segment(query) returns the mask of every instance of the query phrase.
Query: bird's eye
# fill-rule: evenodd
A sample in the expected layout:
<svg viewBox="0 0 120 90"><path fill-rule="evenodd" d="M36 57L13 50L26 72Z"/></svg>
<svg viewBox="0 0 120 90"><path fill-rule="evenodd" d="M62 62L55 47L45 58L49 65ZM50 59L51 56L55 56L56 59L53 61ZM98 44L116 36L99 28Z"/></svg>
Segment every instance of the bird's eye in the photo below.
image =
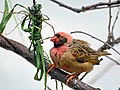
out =
<svg viewBox="0 0 120 90"><path fill-rule="evenodd" d="M55 34L56 37L60 40L66 39L64 38L66 37L59 35L61 34Z"/></svg>
<svg viewBox="0 0 120 90"><path fill-rule="evenodd" d="M59 34L55 34L55 36L59 38L61 35Z"/></svg>
<svg viewBox="0 0 120 90"><path fill-rule="evenodd" d="M65 38L66 37L60 36L59 39L61 40Z"/></svg>

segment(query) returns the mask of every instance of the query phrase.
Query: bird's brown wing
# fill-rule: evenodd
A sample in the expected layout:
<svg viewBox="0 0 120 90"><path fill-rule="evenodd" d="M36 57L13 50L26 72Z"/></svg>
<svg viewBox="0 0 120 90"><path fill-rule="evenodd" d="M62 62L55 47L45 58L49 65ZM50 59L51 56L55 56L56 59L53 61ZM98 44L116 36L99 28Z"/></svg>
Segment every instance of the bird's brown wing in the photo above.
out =
<svg viewBox="0 0 120 90"><path fill-rule="evenodd" d="M98 56L99 58L99 53L98 53L94 50L90 48L90 44L85 41L76 39L74 39L73 43L70 47L71 52L74 57L75 57L78 62L83 63L81 62L85 63L83 62L89 62L93 64L98 64L99 63Z"/></svg>
<svg viewBox="0 0 120 90"><path fill-rule="evenodd" d="M91 48L90 49L90 44L87 42L83 40L77 39L73 39L73 44L77 44L81 46L79 47L81 47L87 51L89 53L95 53L96 51Z"/></svg>
<svg viewBox="0 0 120 90"><path fill-rule="evenodd" d="M87 42L83 40L77 39L73 39L73 43L85 45L85 46L89 46L91 45Z"/></svg>
<svg viewBox="0 0 120 90"><path fill-rule="evenodd" d="M89 53L83 48L79 45L78 44L74 44L70 47L70 51L72 55L76 58L76 60L83 62L88 60L89 56Z"/></svg>
<svg viewBox="0 0 120 90"><path fill-rule="evenodd" d="M111 54L105 51L99 52L95 50L90 47L90 44L83 40L77 39L73 39L73 44L78 44L79 45L89 53L92 55L99 55L100 56L111 55Z"/></svg>
<svg viewBox="0 0 120 90"><path fill-rule="evenodd" d="M95 65L98 65L99 63L98 57L102 56L111 55L111 54L105 51L101 52L97 52L97 51L91 48L90 49L90 44L83 40L75 39L74 38L73 43L71 47L71 52L73 55L73 56L77 58L76 60L80 62L83 62L81 61L85 62L89 62Z"/></svg>

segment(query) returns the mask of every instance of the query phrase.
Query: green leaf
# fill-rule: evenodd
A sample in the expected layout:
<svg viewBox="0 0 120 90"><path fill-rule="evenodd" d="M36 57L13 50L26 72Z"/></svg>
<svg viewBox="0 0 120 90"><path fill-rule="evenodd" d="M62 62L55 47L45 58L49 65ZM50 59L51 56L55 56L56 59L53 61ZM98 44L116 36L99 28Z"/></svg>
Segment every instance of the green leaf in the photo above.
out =
<svg viewBox="0 0 120 90"><path fill-rule="evenodd" d="M44 90L46 90L47 78L45 66L44 56L43 52L43 48L40 42L38 42L40 55L41 55L42 62L42 66L44 73L44 86L45 86Z"/></svg>
<svg viewBox="0 0 120 90"><path fill-rule="evenodd" d="M5 0L5 4L4 9L3 20L8 14L6 13L9 13L9 9L7 1Z"/></svg>
<svg viewBox="0 0 120 90"><path fill-rule="evenodd" d="M44 72L42 68L40 68L41 66L42 65L40 59L41 61L41 57L39 49L40 49L39 44L36 46L36 61L37 71L34 77L35 80L39 80L40 81L42 79ZM38 69L41 69L40 76L40 78L38 74L40 70Z"/></svg>
<svg viewBox="0 0 120 90"><path fill-rule="evenodd" d="M26 31L24 32L30 32L31 30L27 28L22 30Z"/></svg>
<svg viewBox="0 0 120 90"><path fill-rule="evenodd" d="M34 77L34 79L40 81L42 78L44 73L42 69L40 73L40 77L39 76L39 74L38 74L40 70L38 68L37 71Z"/></svg>
<svg viewBox="0 0 120 90"><path fill-rule="evenodd" d="M3 15L2 20L0 24L0 34L2 34L8 22L11 17L14 10L16 6L19 6L26 9L27 11L28 9L22 5L18 4L15 5L10 12L9 14L8 2L5 0L4 14ZM7 15L7 13L8 13L8 14Z"/></svg>
<svg viewBox="0 0 120 90"><path fill-rule="evenodd" d="M40 60L41 58L40 57L39 48L40 47L36 46L36 58L37 64L36 62L37 66L37 69L40 69L40 64L41 66L40 62L41 64Z"/></svg>
<svg viewBox="0 0 120 90"><path fill-rule="evenodd" d="M0 33L1 35L4 30L6 26L6 25L10 18L12 14L10 12L9 14L9 9L7 1L5 0L5 2L4 13L2 19L2 20L0 24Z"/></svg>
<svg viewBox="0 0 120 90"><path fill-rule="evenodd" d="M26 32L28 32L29 29L26 31L24 28L25 23L28 16L26 16L23 20L21 24L21 29L25 31Z"/></svg>

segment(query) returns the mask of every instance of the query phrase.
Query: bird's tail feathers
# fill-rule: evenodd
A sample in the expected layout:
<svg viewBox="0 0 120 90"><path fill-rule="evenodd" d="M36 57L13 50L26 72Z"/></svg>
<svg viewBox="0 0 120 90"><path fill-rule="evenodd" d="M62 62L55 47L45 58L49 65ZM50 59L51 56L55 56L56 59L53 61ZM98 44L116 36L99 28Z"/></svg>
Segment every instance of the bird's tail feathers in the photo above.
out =
<svg viewBox="0 0 120 90"><path fill-rule="evenodd" d="M99 56L101 56L112 55L106 51L102 51L104 52L99 52Z"/></svg>

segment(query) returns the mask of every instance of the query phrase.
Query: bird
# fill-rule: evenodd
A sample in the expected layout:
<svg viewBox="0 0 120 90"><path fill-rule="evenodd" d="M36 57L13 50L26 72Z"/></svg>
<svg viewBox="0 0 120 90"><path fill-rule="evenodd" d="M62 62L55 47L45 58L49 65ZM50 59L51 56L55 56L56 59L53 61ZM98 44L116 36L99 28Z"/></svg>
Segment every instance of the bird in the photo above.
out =
<svg viewBox="0 0 120 90"><path fill-rule="evenodd" d="M79 39L75 39L69 34L65 32L58 32L52 37L51 37L50 41L52 41L54 45L50 50L50 56L53 62L52 66L48 71L48 72L53 68L58 68L63 70L69 73L71 73L71 75L68 75L67 78L68 78L66 84L70 81L68 80L70 80L75 77L78 77L81 73L85 72L89 72L93 70L94 65L99 65L100 60L98 59L100 56L104 56L109 55L111 54L106 51L98 52L98 51L91 48L89 43L83 40Z"/></svg>

